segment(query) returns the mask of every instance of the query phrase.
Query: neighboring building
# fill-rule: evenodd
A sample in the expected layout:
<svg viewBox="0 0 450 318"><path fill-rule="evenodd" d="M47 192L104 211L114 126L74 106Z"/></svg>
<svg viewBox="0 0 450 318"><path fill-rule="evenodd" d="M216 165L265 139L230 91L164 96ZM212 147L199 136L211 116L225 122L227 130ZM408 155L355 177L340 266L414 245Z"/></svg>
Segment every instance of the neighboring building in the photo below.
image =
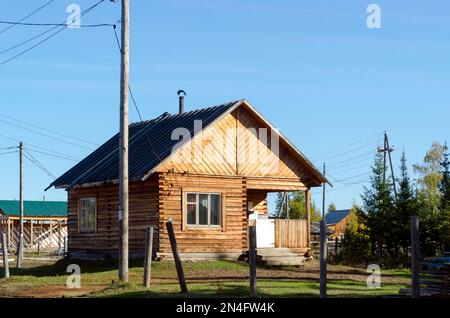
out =
<svg viewBox="0 0 450 318"><path fill-rule="evenodd" d="M320 222L312 222L311 225L310 232L311 238L311 242L319 243L320 241ZM327 236L330 237L332 236L333 232L332 230L327 227Z"/></svg>
<svg viewBox="0 0 450 318"><path fill-rule="evenodd" d="M129 257L143 256L146 227L152 226L155 230L153 246L158 257L171 257L171 249L165 223L172 219L180 254L184 258L195 257L238 258L247 248L247 227L249 218L256 218L258 247L289 247L304 253L309 250L309 220L296 220L272 222L267 218L267 192L305 191L307 212L310 208L310 188L319 186L327 180L300 152L245 100L241 100L221 105L173 115L166 113L152 120L129 124ZM50 185L66 189L68 193L69 227L69 255L79 257L117 257L119 245L118 217L119 136L118 133Z"/></svg>
<svg viewBox="0 0 450 318"><path fill-rule="evenodd" d="M27 249L37 249L38 247L44 249L53 249L63 244L64 237L67 236L67 202L63 201L30 201L24 200L24 247ZM17 249L20 235L20 202L17 200L0 200L0 232L6 232L9 248Z"/></svg>
<svg viewBox="0 0 450 318"><path fill-rule="evenodd" d="M325 216L326 223L328 227L333 233L331 236L333 239L337 237L339 238L343 236L347 227L348 227L349 223L350 209L346 209L348 210L340 210L328 212Z"/></svg>

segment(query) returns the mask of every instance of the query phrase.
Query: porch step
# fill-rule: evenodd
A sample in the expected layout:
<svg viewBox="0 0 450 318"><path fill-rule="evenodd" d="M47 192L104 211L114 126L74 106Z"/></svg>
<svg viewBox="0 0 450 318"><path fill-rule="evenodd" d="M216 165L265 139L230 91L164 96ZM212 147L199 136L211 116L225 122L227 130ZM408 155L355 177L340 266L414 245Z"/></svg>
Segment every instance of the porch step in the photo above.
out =
<svg viewBox="0 0 450 318"><path fill-rule="evenodd" d="M263 264L269 266L298 266L303 265L306 259L304 255L305 252L301 251L294 251L289 248L258 248L257 251L258 260Z"/></svg>

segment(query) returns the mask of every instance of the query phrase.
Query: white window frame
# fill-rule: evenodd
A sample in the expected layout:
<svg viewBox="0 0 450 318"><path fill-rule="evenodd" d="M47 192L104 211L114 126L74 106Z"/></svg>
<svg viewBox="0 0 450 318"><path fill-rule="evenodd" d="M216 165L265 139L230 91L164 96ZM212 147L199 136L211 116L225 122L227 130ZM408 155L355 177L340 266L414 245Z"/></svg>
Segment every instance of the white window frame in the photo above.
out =
<svg viewBox="0 0 450 318"><path fill-rule="evenodd" d="M218 192L207 192L187 191L185 197L186 199L184 203L184 207L186 220L186 226L189 228L222 228L222 218L223 208L222 201L223 203L222 193ZM200 204L199 197L201 195L208 195L208 210L207 212L208 224L199 224L199 208ZM219 214L218 216L219 224L215 225L211 224L211 195L219 195ZM195 211L196 215L196 224L189 224L187 220L188 212L188 204L194 204L192 202L188 203L188 195L196 195L196 207Z"/></svg>

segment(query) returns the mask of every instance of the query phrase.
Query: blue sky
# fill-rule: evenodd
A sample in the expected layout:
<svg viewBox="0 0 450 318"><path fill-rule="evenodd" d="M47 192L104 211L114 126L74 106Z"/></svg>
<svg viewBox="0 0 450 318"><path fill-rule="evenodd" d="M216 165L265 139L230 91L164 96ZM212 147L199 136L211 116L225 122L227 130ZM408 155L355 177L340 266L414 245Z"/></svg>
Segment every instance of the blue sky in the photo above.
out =
<svg viewBox="0 0 450 318"><path fill-rule="evenodd" d="M152 118L166 111L177 112L177 91L180 87L187 91L186 110L220 103L245 97L319 167L326 161L335 180L340 180L328 194L328 200L335 202L338 208L347 208L354 200L359 201L360 193L381 134L386 129L396 150L392 156L397 167L403 148L410 164L420 161L433 140L442 142L450 137L449 115L450 87L450 3L446 1L330 1L206 0L131 0L131 84L143 118ZM100 144L118 130L119 74L119 57L112 27L65 30L35 49L0 67L0 114L8 116L68 135ZM88 154L94 145L38 130L42 133L69 140L84 147L68 144L12 126L0 118L0 148L14 146L17 140L22 140L45 152L56 152L80 158ZM42 191L53 180L27 159L25 163L25 199L59 200L67 198L64 190ZM0 154L1 179L0 190L2 200L18 198L18 171L17 154ZM97 1L56 0L24 22L61 23L67 19L66 7L72 3L78 3L83 11ZM20 0L0 3L0 20L17 21L46 2ZM106 1L82 18L81 24L114 23L120 18L120 5ZM0 35L0 52L43 31L45 27L17 26ZM31 154L53 174L59 175L72 166L74 162L29 150ZM366 27L367 5L377 3L381 9L381 29L370 29ZM35 42L0 55L0 63ZM137 114L130 103L130 121L138 121ZM313 198L320 203L320 190L313 190ZM34 129L38 129L11 120L7 121Z"/></svg>

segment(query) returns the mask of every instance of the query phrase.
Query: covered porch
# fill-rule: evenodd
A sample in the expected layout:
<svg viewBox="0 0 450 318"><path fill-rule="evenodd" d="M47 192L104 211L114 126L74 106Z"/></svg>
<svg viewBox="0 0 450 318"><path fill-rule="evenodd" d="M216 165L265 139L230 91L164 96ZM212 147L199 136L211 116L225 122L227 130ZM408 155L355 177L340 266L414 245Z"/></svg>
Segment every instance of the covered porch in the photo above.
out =
<svg viewBox="0 0 450 318"><path fill-rule="evenodd" d="M251 188L247 188L247 200L248 220L256 220L256 235L257 253L260 261L268 265L301 265L306 258L310 256L311 244L310 228L311 226L311 198L310 189L304 186L299 186L298 181L294 184L290 184L284 180L278 184L270 183L271 184L260 183ZM293 219L288 216L279 217L278 211L269 211L268 198L268 193L289 193L289 192L299 191L303 193L304 201L303 203L305 212L304 218L297 218Z"/></svg>

